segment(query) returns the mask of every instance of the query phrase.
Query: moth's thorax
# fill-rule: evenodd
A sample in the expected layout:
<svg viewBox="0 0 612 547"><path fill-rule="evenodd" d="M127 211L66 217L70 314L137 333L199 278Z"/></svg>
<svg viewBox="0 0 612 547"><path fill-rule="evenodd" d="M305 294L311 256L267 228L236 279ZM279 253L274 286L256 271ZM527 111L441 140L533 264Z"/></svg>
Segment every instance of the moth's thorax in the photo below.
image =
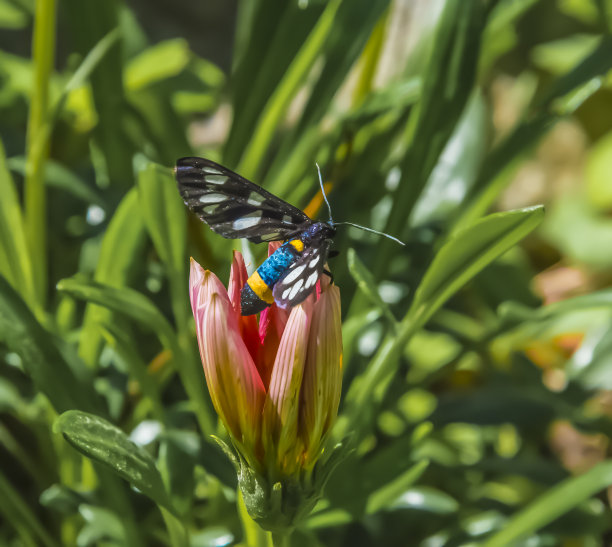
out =
<svg viewBox="0 0 612 547"><path fill-rule="evenodd" d="M311 225L300 235L300 239L304 242L305 245L316 245L325 240L331 239L336 235L336 230L334 226L326 222L316 222Z"/></svg>

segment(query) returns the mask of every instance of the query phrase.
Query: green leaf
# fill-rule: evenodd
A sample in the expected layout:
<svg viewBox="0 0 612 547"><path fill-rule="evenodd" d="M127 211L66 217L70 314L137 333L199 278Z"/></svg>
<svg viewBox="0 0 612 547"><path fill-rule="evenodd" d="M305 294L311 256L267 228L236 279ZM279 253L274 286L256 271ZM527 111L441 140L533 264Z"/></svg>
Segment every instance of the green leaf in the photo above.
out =
<svg viewBox="0 0 612 547"><path fill-rule="evenodd" d="M372 493L368 498L366 509L366 514L373 514L397 502L398 498L405 494L406 490L420 478L426 470L429 465L429 460L423 460L416 463L395 479Z"/></svg>
<svg viewBox="0 0 612 547"><path fill-rule="evenodd" d="M46 395L57 412L73 408L94 411L99 410L99 401L84 367L80 370L71 370L70 363L64 357L53 336L40 325L24 302L4 278L0 276L0 340L12 351L20 356L26 373L30 376L38 390Z"/></svg>
<svg viewBox="0 0 612 547"><path fill-rule="evenodd" d="M185 255L186 241L186 209L177 189L176 184L170 170L142 159L140 163L144 163L138 173L138 188L142 213L148 230L157 251L167 270L171 287L173 308L177 322L184 329L186 319L190 316L187 296L188 292L188 278L186 270L187 260Z"/></svg>
<svg viewBox="0 0 612 547"><path fill-rule="evenodd" d="M138 90L160 81L177 75L186 67L189 62L191 54L187 41L180 38L160 42L150 47L132 59L127 65L125 71L125 85L128 90Z"/></svg>
<svg viewBox="0 0 612 547"><path fill-rule="evenodd" d="M67 442L80 452L96 461L102 463L158 504L172 511L173 510L164 487L161 476L152 457L145 449L134 444L123 431L104 419L92 414L71 410L64 413L57 418L54 424L54 431L63 435Z"/></svg>
<svg viewBox="0 0 612 547"><path fill-rule="evenodd" d="M115 287L122 287L128 284L133 270L138 266L146 239L145 226L140 207L137 190L135 188L129 191L119 205L108 226L103 239L94 278L96 282L102 283ZM92 368L96 364L102 344L102 337L99 325L110 323L112 315L108 309L89 303L86 309L80 338L79 353L86 363Z"/></svg>
<svg viewBox="0 0 612 547"><path fill-rule="evenodd" d="M444 3L443 12L435 34L433 51L426 65L421 98L409 120L405 139L410 146L401 163L401 182L394 196L392 208L383 231L401 237L408 226L407 221L458 121L473 90L480 49L481 36L486 22L485 4L479 0L468 0L460 2L448 0ZM378 279L386 270L393 251L391 242L383 240L380 245L379 258L375 274Z"/></svg>
<svg viewBox="0 0 612 547"><path fill-rule="evenodd" d="M80 178L61 164L52 160L47 160L45 167L45 182L49 187L53 187L67 192L80 199L87 204L96 204L105 209L108 207L103 197L94 189L89 186ZM10 169L24 175L26 166L26 159L22 156L9 158L6 163Z"/></svg>
<svg viewBox="0 0 612 547"><path fill-rule="evenodd" d="M445 243L437 254L416 291L414 300L407 314L401 322L397 334L386 336L365 372L355 379L347 396L350 417L348 429L369 427L374 404L383 400L398 365L401 352L415 332L424 326L429 318L457 291L475 275L533 230L543 220L543 207L534 207L522 210L493 214L456 233Z"/></svg>
<svg viewBox="0 0 612 547"><path fill-rule="evenodd" d="M377 284L373 276L360 259L353 248L350 248L347 253L347 259L349 271L356 282L359 288L376 308L383 314L393 328L395 328L397 323L394 316L386 303L382 299L377 289Z"/></svg>
<svg viewBox="0 0 612 547"><path fill-rule="evenodd" d="M484 543L482 547L504 547L516 543L545 526L612 484L612 462L605 462L597 465L582 475L567 479L549 490L516 514L504 525L503 529L492 536Z"/></svg>
<svg viewBox="0 0 612 547"><path fill-rule="evenodd" d="M2 198L0 202L0 272L28 303L32 304L34 297L34 283L31 260L28 250L22 212L17 194L12 178L8 170L3 146L0 141L0 194Z"/></svg>
<svg viewBox="0 0 612 547"><path fill-rule="evenodd" d="M171 325L155 305L144 295L130 288L117 288L95 282L87 282L72 278L60 280L57 286L58 290L69 294L74 297L101 305L127 316L156 332L159 337L168 349L176 348L177 343L175 335Z"/></svg>
<svg viewBox="0 0 612 547"><path fill-rule="evenodd" d="M79 515L84 519L85 524L80 530L77 539L77 547L87 547L93 545L101 545L109 543L113 545L129 545L121 519L116 513L108 509L87 504L83 503L79 505Z"/></svg>
<svg viewBox="0 0 612 547"><path fill-rule="evenodd" d="M469 227L459 231L452 235L437 254L418 287L409 315L420 318L419 324L423 324L446 301L460 288L480 271L527 235L543 220L544 208L539 206L515 211L492 214L478 221Z"/></svg>
<svg viewBox="0 0 612 547"><path fill-rule="evenodd" d="M497 146L490 152L484 162L479 176L470 195L464 202L464 210L460 219L455 223L456 227L464 226L482 215L491 205L500 193L512 179L507 174L520 156L534 146L538 141L561 117L570 114L598 90L600 77L612 68L612 36L602 38L595 50L570 71L559 78L552 84L542 98L531 110L523 121Z"/></svg>
<svg viewBox="0 0 612 547"><path fill-rule="evenodd" d="M49 534L45 528L41 523L40 518L32 510L29 505L23 498L21 494L7 479L4 474L0 472L0 514L3 515L5 523L9 524L17 530L22 541L22 545L42 545L45 547L59 547L59 545Z"/></svg>
<svg viewBox="0 0 612 547"><path fill-rule="evenodd" d="M282 118L291 101L320 52L333 27L336 14L341 4L341 0L330 0L325 6L324 12L320 16L308 37L298 52L281 80L265 104L250 140L243 153L239 169L246 177L252 177L257 174L260 163Z"/></svg>
<svg viewBox="0 0 612 547"><path fill-rule="evenodd" d="M73 278L61 280L57 286L57 290L66 292L74 297L96 303L129 317L155 332L164 346L171 351L175 366L179 373L184 387L194 405L194 409L203 433L208 434L214 431L214 424L204 385L204 381L200 365L193 353L183 349L173 328L156 306L145 296L132 289L126 288L116 288L93 282L83 282Z"/></svg>

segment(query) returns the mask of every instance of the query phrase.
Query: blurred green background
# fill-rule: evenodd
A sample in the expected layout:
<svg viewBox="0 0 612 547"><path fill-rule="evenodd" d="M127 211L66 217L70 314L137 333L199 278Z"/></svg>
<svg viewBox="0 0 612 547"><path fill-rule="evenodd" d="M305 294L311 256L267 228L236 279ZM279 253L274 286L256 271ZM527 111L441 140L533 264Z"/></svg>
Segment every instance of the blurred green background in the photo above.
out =
<svg viewBox="0 0 612 547"><path fill-rule="evenodd" d="M612 430L612 252L612 2L608 0L250 0L222 2L0 0L0 417L0 544L13 546L104 545L266 545L267 540L236 505L235 473L209 435L224 435L212 411L200 365L187 293L188 256L227 280L232 248L240 248L253 266L263 259L267 249L222 239L184 210L170 170L180 156L199 155L221 163L316 216L321 204L314 162L322 167L335 219L361 223L404 239L407 247L349 228L339 230L331 267L342 294L345 380L336 438L349 434L353 453L333 474L322 501L291 538L294 545L448 547L463 545L595 546L611 544L609 435Z"/></svg>

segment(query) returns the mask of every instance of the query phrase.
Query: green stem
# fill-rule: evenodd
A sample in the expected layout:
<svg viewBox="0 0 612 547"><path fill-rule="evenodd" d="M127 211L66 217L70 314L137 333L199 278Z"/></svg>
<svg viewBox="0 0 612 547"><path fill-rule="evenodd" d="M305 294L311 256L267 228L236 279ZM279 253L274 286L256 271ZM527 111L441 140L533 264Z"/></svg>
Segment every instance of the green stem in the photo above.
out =
<svg viewBox="0 0 612 547"><path fill-rule="evenodd" d="M271 534L269 532L265 532L249 515L243 499L242 492L238 488L237 495L238 514L242 525L244 535L243 544L247 547L272 547L274 546Z"/></svg>
<svg viewBox="0 0 612 547"><path fill-rule="evenodd" d="M273 547L290 547L290 539L291 531L284 531L282 532L271 532L272 543Z"/></svg>
<svg viewBox="0 0 612 547"><path fill-rule="evenodd" d="M49 150L49 135L46 126L49 109L49 84L54 62L56 15L56 0L36 0L33 40L34 82L27 132L27 156L24 188L25 200L26 226L29 247L34 265L34 284L38 302L44 305L46 294L47 269L46 238L46 196L44 184L44 168Z"/></svg>

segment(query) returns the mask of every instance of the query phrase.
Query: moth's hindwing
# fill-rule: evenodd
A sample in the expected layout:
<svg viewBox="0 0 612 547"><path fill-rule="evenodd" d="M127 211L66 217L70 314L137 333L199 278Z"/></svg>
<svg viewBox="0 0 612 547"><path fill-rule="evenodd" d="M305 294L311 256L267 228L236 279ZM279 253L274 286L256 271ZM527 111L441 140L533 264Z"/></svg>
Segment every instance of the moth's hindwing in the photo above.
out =
<svg viewBox="0 0 612 547"><path fill-rule="evenodd" d="M196 157L186 157L178 160L175 170L179 191L186 205L217 233L227 238L246 238L250 241L256 243L289 239L302 231L313 222L305 213L230 170L212 161Z"/></svg>
<svg viewBox="0 0 612 547"><path fill-rule="evenodd" d="M302 302L314 291L316 284L323 272L331 244L331 240L324 240L318 247L306 247L301 256L289 266L287 270L274 286L273 291L274 300L277 306L281 308L292 307Z"/></svg>

